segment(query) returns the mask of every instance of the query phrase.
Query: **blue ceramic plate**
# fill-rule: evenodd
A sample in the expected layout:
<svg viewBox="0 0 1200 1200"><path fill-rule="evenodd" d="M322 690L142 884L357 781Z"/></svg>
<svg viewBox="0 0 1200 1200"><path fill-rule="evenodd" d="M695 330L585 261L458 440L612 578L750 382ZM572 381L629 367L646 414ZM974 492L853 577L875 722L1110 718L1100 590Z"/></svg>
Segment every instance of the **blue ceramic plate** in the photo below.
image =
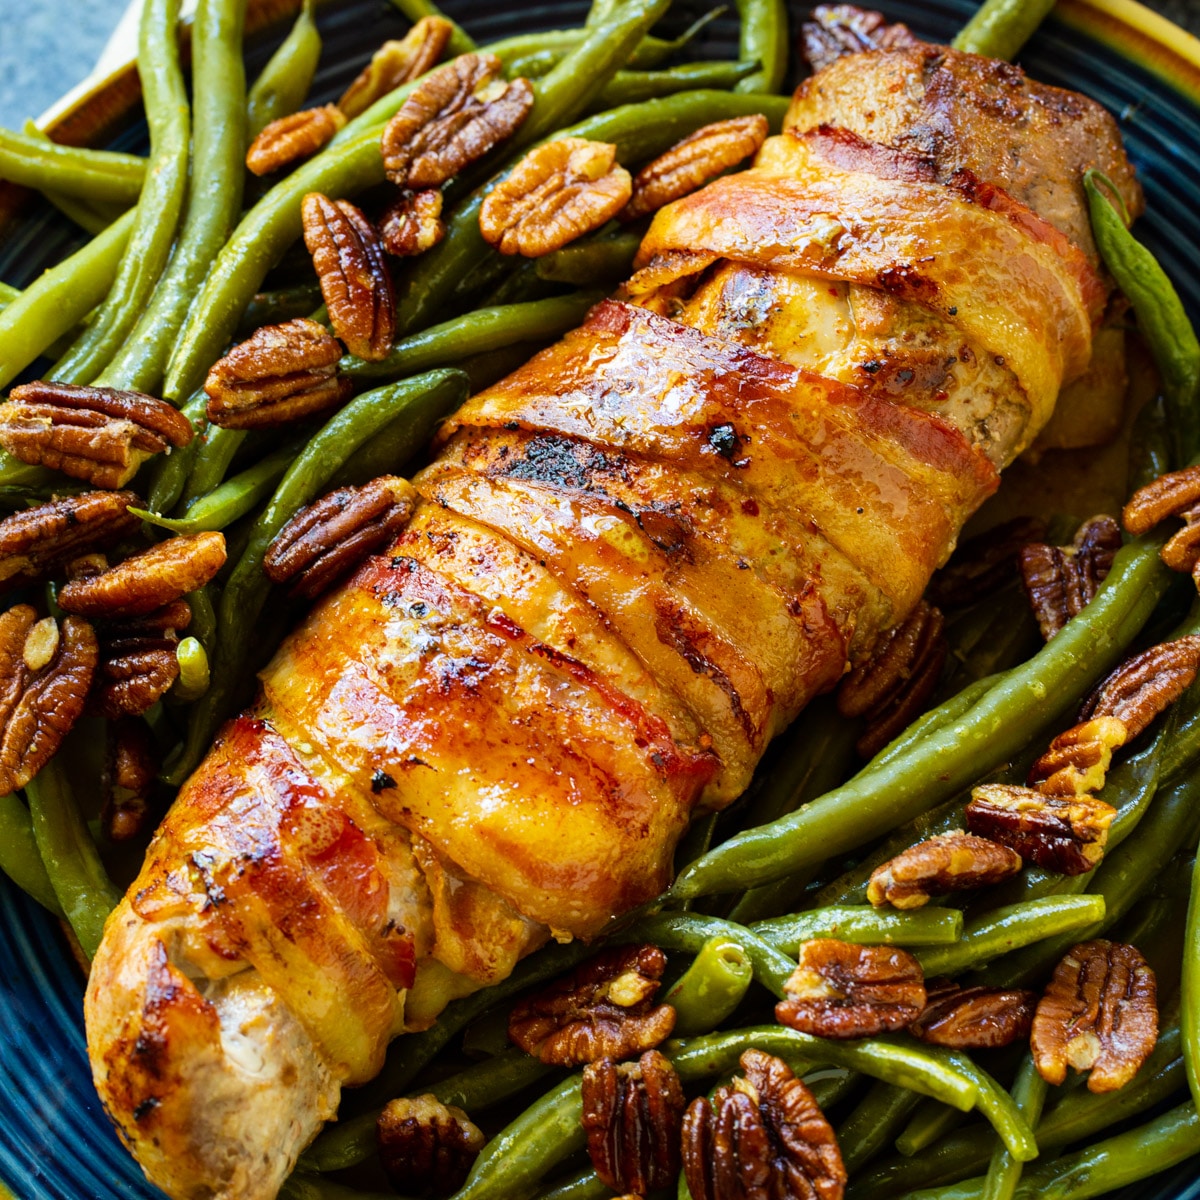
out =
<svg viewBox="0 0 1200 1200"><path fill-rule="evenodd" d="M0 1177L20 1200L107 1200L158 1197L112 1133L91 1086L82 1027L83 979L56 921L0 878ZM1200 313L1200 44L1129 0L1061 0L1057 13L1031 42L1020 62L1038 80L1087 92L1119 116L1125 143L1147 190L1147 213L1138 230L1169 269L1195 317ZM400 35L406 26L382 0L344 0L320 15L326 50L313 97L318 102L333 101L385 37ZM15 205L11 191L0 196L0 278L21 287L74 245L74 229L43 205ZM578 2L511 5L489 0L447 0L445 7L482 42L510 34L579 23L587 6ZM121 119L121 111L137 95L130 72L123 72L84 101L66 117L75 141L102 135L114 148L144 150L144 127ZM931 40L948 41L973 9L972 0L887 0L878 7ZM1120 1193L1124 1200L1187 1200L1200 1195L1200 1161L1192 1160L1160 1178ZM711 25L693 51L698 58L732 56L737 25L727 16ZM249 69L256 70L273 48L269 37L253 38ZM263 17L287 7L286 0L262 0L251 5Z"/></svg>

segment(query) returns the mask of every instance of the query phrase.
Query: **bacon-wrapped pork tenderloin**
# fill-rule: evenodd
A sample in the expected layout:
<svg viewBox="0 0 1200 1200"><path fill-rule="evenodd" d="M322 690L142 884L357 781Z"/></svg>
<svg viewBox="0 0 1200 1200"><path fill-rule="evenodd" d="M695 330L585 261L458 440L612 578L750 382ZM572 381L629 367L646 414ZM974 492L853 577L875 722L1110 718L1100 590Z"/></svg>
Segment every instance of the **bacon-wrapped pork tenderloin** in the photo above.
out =
<svg viewBox="0 0 1200 1200"><path fill-rule="evenodd" d="M121 1133L154 1181L179 1200L269 1200L347 1086L372 1077L392 1036L429 1025L448 1000L505 977L520 957L551 937L586 937L668 884L673 847L694 814L737 797L769 740L913 607L965 521L1050 416L1061 385L1086 370L1108 291L1097 270L1079 177L1088 165L1104 168L1136 211L1140 196L1111 118L1091 100L1031 83L1016 68L899 38L888 47L837 59L798 90L784 135L768 140L752 169L719 180L656 215L631 281L579 329L467 404L442 430L439 457L414 481L422 501L402 535L315 609L266 669L257 709L234 720L182 792L150 849L144 870L109 924L86 995L89 1043L97 1086Z"/></svg>

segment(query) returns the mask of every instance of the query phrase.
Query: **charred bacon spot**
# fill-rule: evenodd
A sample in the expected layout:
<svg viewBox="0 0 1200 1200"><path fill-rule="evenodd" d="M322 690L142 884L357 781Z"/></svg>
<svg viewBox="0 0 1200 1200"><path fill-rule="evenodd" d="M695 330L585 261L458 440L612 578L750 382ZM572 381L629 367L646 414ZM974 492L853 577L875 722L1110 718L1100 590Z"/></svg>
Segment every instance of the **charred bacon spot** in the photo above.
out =
<svg viewBox="0 0 1200 1200"><path fill-rule="evenodd" d="M900 298L925 303L932 303L938 295L938 286L934 281L923 276L910 264L896 264L878 271L877 283L880 288Z"/></svg>
<svg viewBox="0 0 1200 1200"><path fill-rule="evenodd" d="M138 1104L132 1111L132 1115L135 1122L139 1124L159 1107L160 1101L156 1096L149 1096Z"/></svg>
<svg viewBox="0 0 1200 1200"><path fill-rule="evenodd" d="M394 788L396 785L396 781L392 776L382 769L376 769L372 776L371 785L372 792L377 795L386 789Z"/></svg>

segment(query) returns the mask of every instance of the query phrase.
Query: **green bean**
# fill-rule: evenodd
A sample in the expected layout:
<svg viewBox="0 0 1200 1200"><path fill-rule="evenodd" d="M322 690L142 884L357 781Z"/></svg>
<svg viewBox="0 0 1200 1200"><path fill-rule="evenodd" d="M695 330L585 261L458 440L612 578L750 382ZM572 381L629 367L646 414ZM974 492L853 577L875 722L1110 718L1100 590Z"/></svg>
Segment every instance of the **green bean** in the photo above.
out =
<svg viewBox="0 0 1200 1200"><path fill-rule="evenodd" d="M734 1071L741 1053L753 1047L786 1059L796 1070L800 1062L844 1067L886 1082L932 1096L964 1112L970 1110L978 1100L976 1082L961 1070L966 1057L937 1047L922 1047L910 1039L883 1037L838 1041L814 1037L776 1024L708 1035L679 1043L667 1043L665 1049L684 1083Z"/></svg>
<svg viewBox="0 0 1200 1200"><path fill-rule="evenodd" d="M137 201L146 173L146 160L135 155L61 145L47 138L35 137L0 128L0 178L35 189L47 189L69 197L128 205Z"/></svg>
<svg viewBox="0 0 1200 1200"><path fill-rule="evenodd" d="M210 584L195 591L188 593L185 598L192 612L192 618L188 628L189 634L198 640L207 652L211 655L216 633L216 618L209 590L214 586Z"/></svg>
<svg viewBox="0 0 1200 1200"><path fill-rule="evenodd" d="M493 351L517 342L552 339L576 327L591 307L604 297L602 292L578 292L568 295L520 304L478 309L415 334L397 343L386 358L372 363L346 355L339 365L340 371L352 379L390 379L457 362L465 355Z"/></svg>
<svg viewBox="0 0 1200 1200"><path fill-rule="evenodd" d="M223 483L193 503L182 518L172 519L150 511L131 507L130 511L152 525L180 534L185 534L224 529L248 513L269 496L303 447L303 441L293 441L256 464Z"/></svg>
<svg viewBox="0 0 1200 1200"><path fill-rule="evenodd" d="M801 943L814 938L827 937L859 944L931 947L950 947L963 936L963 914L957 909L928 907L902 912L865 905L847 905L820 908L759 922L749 927L751 931L786 954L796 954Z"/></svg>
<svg viewBox="0 0 1200 1200"><path fill-rule="evenodd" d="M955 50L1011 61L1037 29L1054 6L1054 0L986 0L951 43Z"/></svg>
<svg viewBox="0 0 1200 1200"><path fill-rule="evenodd" d="M119 352L97 381L112 386L157 393L167 360L186 314L215 259L237 220L241 207L245 145L245 79L241 53L244 0L199 0L193 25L192 53L193 143L185 219L169 263L148 305Z"/></svg>
<svg viewBox="0 0 1200 1200"><path fill-rule="evenodd" d="M1161 374L1170 427L1174 431L1182 460L1187 461L1199 449L1200 425L1196 410L1196 399L1200 384L1200 343L1175 288L1151 252L1133 237L1127 227L1128 213L1119 212L1113 200L1124 210L1124 203L1114 185L1100 172L1091 168L1084 176L1093 233L1104 263L1135 310L1141 330Z"/></svg>
<svg viewBox="0 0 1200 1200"><path fill-rule="evenodd" d="M536 1200L609 1200L613 1194L611 1189L599 1179L594 1170L590 1167L579 1171L555 1184L537 1192Z"/></svg>
<svg viewBox="0 0 1200 1200"><path fill-rule="evenodd" d="M119 207L116 211L108 210L102 211L86 202L64 194L43 189L44 198L70 220L92 236L100 234L128 209L127 205Z"/></svg>
<svg viewBox="0 0 1200 1200"><path fill-rule="evenodd" d="M477 48L472 38L429 0L389 0L395 7L414 24L425 16L436 16L448 22L453 27L447 49L451 56L472 52Z"/></svg>
<svg viewBox="0 0 1200 1200"><path fill-rule="evenodd" d="M684 950L698 955L710 938L723 938L737 942L750 960L755 980L781 999L785 994L784 984L796 968L796 963L777 949L742 926L714 917L691 913L660 913L642 917L616 935L618 941L648 941L666 950Z"/></svg>
<svg viewBox="0 0 1200 1200"><path fill-rule="evenodd" d="M413 1094L432 1094L444 1104L458 1106L471 1115L505 1099L542 1079L554 1069L522 1051L509 1050ZM299 1169L325 1172L345 1169L369 1160L378 1152L376 1128L381 1109L373 1108L368 1112L328 1127L299 1160Z"/></svg>
<svg viewBox="0 0 1200 1200"><path fill-rule="evenodd" d="M1181 982L1181 1040L1188 1084L1194 1103L1200 1095L1200 854L1193 868L1192 882L1186 920Z"/></svg>
<svg viewBox="0 0 1200 1200"><path fill-rule="evenodd" d="M395 1192L381 1193L342 1186L320 1175L312 1175L297 1171L286 1179L279 1194L282 1200L396 1200Z"/></svg>
<svg viewBox="0 0 1200 1200"><path fill-rule="evenodd" d="M733 938L717 936L705 942L689 968L664 996L663 1002L674 1007L676 1014L674 1036L687 1037L708 1032L718 1026L732 1014L744 996L753 978L752 964L741 944Z"/></svg>
<svg viewBox="0 0 1200 1200"><path fill-rule="evenodd" d="M877 1081L836 1131L845 1167L850 1174L855 1174L891 1140L922 1100L918 1093Z"/></svg>
<svg viewBox="0 0 1200 1200"><path fill-rule="evenodd" d="M0 795L0 870L18 886L45 908L58 916L64 915L40 854L33 830L31 814L16 794Z"/></svg>
<svg viewBox="0 0 1200 1200"><path fill-rule="evenodd" d="M985 971L982 977L997 986L1018 986L1021 982L1037 978L1076 942L1099 936L1125 914L1135 902L1147 893L1182 843L1191 842L1200 830L1200 778L1185 778L1159 795L1135 835L1107 855L1095 872L1089 885L1091 893L1106 900L1105 918L1068 935L1050 938L1001 959Z"/></svg>
<svg viewBox="0 0 1200 1200"><path fill-rule="evenodd" d="M784 0L736 0L741 23L739 42L739 58L744 61L761 63L760 69L737 84L736 90L743 93L776 93L780 91L787 71L788 53L787 9Z"/></svg>
<svg viewBox="0 0 1200 1200"><path fill-rule="evenodd" d="M466 377L460 372L443 369L359 395L318 430L283 478L269 503L254 525L248 544L229 577L222 596L219 617L221 636L217 645L210 688L193 709L183 750L169 772L169 778L179 784L195 767L234 700L238 681L255 640L255 628L270 586L261 568L262 558L275 535L299 508L315 499L346 459L387 425L403 415L409 419L412 449L423 443L436 421L461 404L466 394Z"/></svg>
<svg viewBox="0 0 1200 1200"><path fill-rule="evenodd" d="M766 882L835 854L846 852L954 794L1025 746L1033 737L1077 704L1093 680L1110 666L1148 618L1168 583L1157 559L1157 541L1138 540L1119 551L1110 575L1087 608L1025 665L1012 671L959 719L926 738L905 754L780 820L733 837L681 873L668 895L674 902Z"/></svg>
<svg viewBox="0 0 1200 1200"><path fill-rule="evenodd" d="M629 233L607 238L591 238L577 242L534 260L537 274L545 280L570 284L580 287L593 287L603 283L621 281L630 274L633 258L641 242L641 235Z"/></svg>
<svg viewBox="0 0 1200 1200"><path fill-rule="evenodd" d="M954 944L921 948L915 953L927 977L958 974L968 969L984 967L993 960L1014 950L1051 938L1072 936L1103 921L1106 914L1105 898L1101 895L1050 896L986 912L971 921L959 941Z"/></svg>
<svg viewBox="0 0 1200 1200"><path fill-rule="evenodd" d="M62 764L58 759L51 759L26 786L33 831L41 857L57 898L85 954L91 959L99 946L105 921L120 899L120 894L108 878L86 824L71 793Z"/></svg>
<svg viewBox="0 0 1200 1200"><path fill-rule="evenodd" d="M264 67L250 89L246 104L246 136L252 140L271 122L299 110L310 89L318 64L322 48L322 40L313 16L315 0L303 0L292 29Z"/></svg>
<svg viewBox="0 0 1200 1200"><path fill-rule="evenodd" d="M585 1136L581 1121L581 1077L577 1074L567 1079L528 1108L488 1143L476 1161L466 1182L455 1195L455 1200L497 1200L523 1194L563 1160L584 1147Z"/></svg>
<svg viewBox="0 0 1200 1200"><path fill-rule="evenodd" d="M206 650L197 638L189 636L179 642L176 649L176 657L179 669L178 677L170 692L173 698L186 703L197 701L207 690L210 682L210 668Z"/></svg>
<svg viewBox="0 0 1200 1200"><path fill-rule="evenodd" d="M657 71L618 71L601 92L596 103L596 109L601 110L675 94L682 91L701 89L733 89L741 81L759 70L758 61L735 61L719 60L710 62L695 62Z"/></svg>
<svg viewBox="0 0 1200 1200"><path fill-rule="evenodd" d="M1099 1142L1075 1153L1038 1166L1026 1172L1014 1196L1021 1200L1085 1200L1120 1188L1172 1167L1200 1151L1200 1118L1190 1099L1147 1124ZM951 1188L910 1193L907 1200L976 1200L984 1195L985 1179L981 1176Z"/></svg>
<svg viewBox="0 0 1200 1200"><path fill-rule="evenodd" d="M55 368L54 377L67 383L89 383L104 369L145 308L167 262L187 189L189 146L189 109L180 65L177 29L179 0L144 0L139 30L138 61L151 144L145 180L136 208L132 230L115 281L96 319Z"/></svg>
<svg viewBox="0 0 1200 1200"><path fill-rule="evenodd" d="M199 389L180 410L191 422L196 435L186 447L174 449L169 455L160 455L150 464L147 503L148 510L157 514L167 513L174 509L182 495L193 466L210 428L206 416L207 395Z"/></svg>
<svg viewBox="0 0 1200 1200"><path fill-rule="evenodd" d="M906 1126L897 1136L895 1142L896 1150L905 1157L911 1157L920 1153L953 1129L962 1119L963 1114L953 1108L934 1100L926 1100L919 1106Z"/></svg>
<svg viewBox="0 0 1200 1200"><path fill-rule="evenodd" d="M1031 1126L1037 1128L1048 1092L1048 1085L1038 1072L1031 1054L1026 1053L1012 1088L1013 1101ZM984 1200L1011 1200L1023 1173L1024 1164L1013 1157L1004 1145L997 1145L990 1162L984 1188Z"/></svg>
<svg viewBox="0 0 1200 1200"><path fill-rule="evenodd" d="M633 163L654 157L697 128L712 121L758 111L767 112L778 128L786 103L764 103L765 97L732 95L726 92L698 91L624 107L585 120L559 134L617 143L619 161ZM459 280L492 252L479 230L479 211L487 191L499 180L499 176L460 207L447 224L447 232L442 242L417 260L397 288L397 332L402 336L430 325L450 299Z"/></svg>
<svg viewBox="0 0 1200 1200"><path fill-rule="evenodd" d="M264 325L282 323L300 316L307 316L323 303L319 284L314 282L257 294L251 300L235 333L235 337L247 336Z"/></svg>
<svg viewBox="0 0 1200 1200"><path fill-rule="evenodd" d="M229 467L248 435L248 431L210 425L207 430L194 457L183 490L180 502L186 514L197 500L208 495L223 482Z"/></svg>
<svg viewBox="0 0 1200 1200"><path fill-rule="evenodd" d="M108 293L115 278L134 223L135 213L131 210L74 254L42 274L0 312L0 387L4 387L34 361L59 338L77 325Z"/></svg>

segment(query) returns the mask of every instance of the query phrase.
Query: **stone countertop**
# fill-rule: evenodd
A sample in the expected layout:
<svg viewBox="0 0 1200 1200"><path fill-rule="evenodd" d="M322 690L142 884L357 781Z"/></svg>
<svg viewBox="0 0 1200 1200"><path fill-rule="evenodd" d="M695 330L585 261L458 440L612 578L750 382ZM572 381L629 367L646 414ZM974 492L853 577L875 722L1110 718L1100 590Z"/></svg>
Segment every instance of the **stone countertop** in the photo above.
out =
<svg viewBox="0 0 1200 1200"><path fill-rule="evenodd" d="M40 113L90 73L130 0L0 0L0 125L18 129L26 118ZM1147 0L1149 5L1200 36L1200 0Z"/></svg>

